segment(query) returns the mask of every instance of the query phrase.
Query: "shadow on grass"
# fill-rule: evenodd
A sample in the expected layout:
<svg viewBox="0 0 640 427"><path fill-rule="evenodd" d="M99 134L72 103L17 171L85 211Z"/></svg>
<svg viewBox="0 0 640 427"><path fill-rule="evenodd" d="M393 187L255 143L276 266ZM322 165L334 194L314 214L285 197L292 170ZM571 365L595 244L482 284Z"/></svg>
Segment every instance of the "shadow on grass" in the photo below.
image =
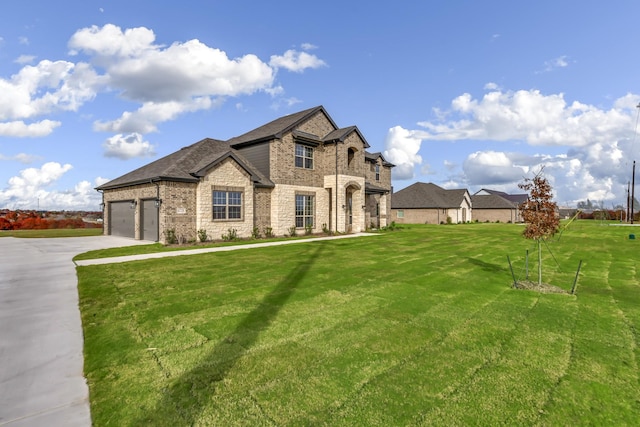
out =
<svg viewBox="0 0 640 427"><path fill-rule="evenodd" d="M488 263L480 260L476 258L472 258L468 257L467 259L470 263L475 265L481 268L486 271L491 272L507 272L508 270L507 266L502 266L495 264Z"/></svg>
<svg viewBox="0 0 640 427"><path fill-rule="evenodd" d="M324 244L320 243L311 254L300 253L300 264L266 295L259 305L246 316L228 336L218 342L214 348L199 365L172 381L171 385L164 392L164 396L150 413L145 414L134 425L193 425L205 407L210 403L219 383L224 380L228 373L245 353L250 350L260 335L272 322L323 251Z"/></svg>

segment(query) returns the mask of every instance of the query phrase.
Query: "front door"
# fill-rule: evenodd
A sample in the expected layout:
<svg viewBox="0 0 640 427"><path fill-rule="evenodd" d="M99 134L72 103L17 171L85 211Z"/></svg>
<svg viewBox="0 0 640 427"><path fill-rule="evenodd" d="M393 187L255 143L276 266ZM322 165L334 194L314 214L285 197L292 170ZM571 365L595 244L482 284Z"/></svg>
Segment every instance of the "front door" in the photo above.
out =
<svg viewBox="0 0 640 427"><path fill-rule="evenodd" d="M346 197L346 210L347 208L346 217L346 228L347 232L352 232L353 217L352 200L353 202L352 193L352 192L347 190Z"/></svg>

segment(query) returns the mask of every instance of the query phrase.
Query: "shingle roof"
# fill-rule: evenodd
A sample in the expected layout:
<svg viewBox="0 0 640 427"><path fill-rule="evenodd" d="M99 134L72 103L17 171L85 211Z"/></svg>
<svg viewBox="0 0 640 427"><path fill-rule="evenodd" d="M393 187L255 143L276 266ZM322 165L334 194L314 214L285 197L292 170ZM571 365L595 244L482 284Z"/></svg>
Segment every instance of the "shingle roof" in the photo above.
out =
<svg viewBox="0 0 640 427"><path fill-rule="evenodd" d="M376 162L378 158L382 158L382 164L385 166L391 167L395 167L395 165L389 162L384 158L380 152L371 153L365 151L365 159L366 161L370 161L374 163Z"/></svg>
<svg viewBox="0 0 640 427"><path fill-rule="evenodd" d="M232 157L251 173L255 182L260 185L273 186L272 182L263 175L236 151L231 149L227 142L206 138L195 143L119 177L96 188L98 190L111 189L162 180L189 182L198 182L197 173L208 166L216 164L228 157Z"/></svg>
<svg viewBox="0 0 640 427"><path fill-rule="evenodd" d="M519 205L527 201L528 195L526 194L510 194L503 192L495 190L486 189L482 189L475 193L476 196L481 192L485 192L490 194L499 196L517 205Z"/></svg>
<svg viewBox="0 0 640 427"><path fill-rule="evenodd" d="M457 208L461 206L465 194L468 190L462 189L447 190L432 183L425 183L417 182L404 189L392 194L391 201L391 207L395 209L409 208Z"/></svg>
<svg viewBox="0 0 640 427"><path fill-rule="evenodd" d="M232 138L227 141L232 147L240 146L281 137L286 131L290 130L303 121L320 111L324 112L328 119L333 124L335 129L337 127L322 106L318 106L279 118L239 136Z"/></svg>
<svg viewBox="0 0 640 427"><path fill-rule="evenodd" d="M205 157L211 157L219 155L224 152L229 150L229 146L222 141L206 138L202 140L139 168L97 187L98 190L110 189L128 185L133 185L148 182L153 179L169 178L173 180L178 180L190 182L197 182L198 179L190 174L193 170L194 165Z"/></svg>
<svg viewBox="0 0 640 427"><path fill-rule="evenodd" d="M515 209L516 207L512 202L506 199L499 195L495 194L490 194L488 195L472 195L471 197L472 205L473 209Z"/></svg>
<svg viewBox="0 0 640 427"><path fill-rule="evenodd" d="M370 146L362 134L356 126L351 126L344 128L336 129L322 138L325 143L333 143L337 141L341 142L345 140L352 132L356 132L364 143L365 148L371 147Z"/></svg>
<svg viewBox="0 0 640 427"><path fill-rule="evenodd" d="M390 190L370 183L371 182L365 182L365 193L368 194L384 194L389 193Z"/></svg>
<svg viewBox="0 0 640 427"><path fill-rule="evenodd" d="M256 185L272 187L273 183L234 148L282 137L283 134L294 129L298 125L319 112L324 114L335 130L324 136L319 136L317 141L333 142L343 140L353 132L357 132L367 148L369 145L356 126L352 126L338 129L334 122L326 112L323 106L318 106L279 118L237 137L224 141L207 138L202 140L97 187L98 191L162 180L167 180L189 182L197 182L199 177L207 170L230 156L250 173ZM302 132L297 132L310 138L315 136ZM384 166L394 166L386 161Z"/></svg>

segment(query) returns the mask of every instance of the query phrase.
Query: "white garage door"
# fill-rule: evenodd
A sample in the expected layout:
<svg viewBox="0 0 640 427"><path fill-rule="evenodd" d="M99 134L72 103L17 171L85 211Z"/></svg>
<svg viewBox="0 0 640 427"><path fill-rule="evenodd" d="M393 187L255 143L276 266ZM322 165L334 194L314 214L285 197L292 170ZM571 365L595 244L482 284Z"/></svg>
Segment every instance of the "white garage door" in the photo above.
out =
<svg viewBox="0 0 640 427"><path fill-rule="evenodd" d="M110 235L135 238L135 208L131 208L131 201L126 201L122 202L113 202L109 203L109 225Z"/></svg>

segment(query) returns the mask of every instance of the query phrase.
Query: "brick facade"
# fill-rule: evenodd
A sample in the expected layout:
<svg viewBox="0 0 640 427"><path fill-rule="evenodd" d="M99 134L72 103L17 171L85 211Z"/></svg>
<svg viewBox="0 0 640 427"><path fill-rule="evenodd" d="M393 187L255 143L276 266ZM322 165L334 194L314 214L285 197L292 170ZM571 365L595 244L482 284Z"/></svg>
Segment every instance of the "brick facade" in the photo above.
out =
<svg viewBox="0 0 640 427"><path fill-rule="evenodd" d="M220 157L219 164L212 156L212 163L199 171L187 170L180 180L150 179L148 183L132 185L125 180L126 175L114 181L117 185L104 185L103 196L106 204L118 201L152 199L161 201L158 214L158 240L166 244L168 233L174 234L180 242L195 241L198 237L198 230L204 230L210 239L218 239L232 229L241 237L250 237L256 228L263 236L269 227L275 236L287 235L296 224L296 195L313 196L313 232L321 232L325 228L339 232L360 232L371 226L378 227L387 225L390 213L391 166L380 157L375 161L379 168L379 175L376 180L375 166L364 153L368 145L355 126L338 130L321 106L299 113L300 121L269 138L248 139L237 145L236 154ZM228 220L213 219L213 191L232 191L242 193L242 213L240 219ZM296 166L296 144L301 144L313 150L313 165L309 168ZM160 159L149 170L171 170L171 164ZM187 148L211 147L220 141L204 140ZM135 238L140 240L140 213L135 214ZM257 180L252 162L258 163L261 177ZM105 224L109 224L108 209L105 208ZM129 173L139 179L140 169ZM376 187L368 193L368 184ZM183 161L183 154L175 160ZM244 151L246 158L241 157Z"/></svg>
<svg viewBox="0 0 640 427"><path fill-rule="evenodd" d="M501 222L506 223L510 222L513 223L517 222L521 219L518 214L518 210L514 208L515 209L474 209L473 213L474 221L483 222Z"/></svg>

